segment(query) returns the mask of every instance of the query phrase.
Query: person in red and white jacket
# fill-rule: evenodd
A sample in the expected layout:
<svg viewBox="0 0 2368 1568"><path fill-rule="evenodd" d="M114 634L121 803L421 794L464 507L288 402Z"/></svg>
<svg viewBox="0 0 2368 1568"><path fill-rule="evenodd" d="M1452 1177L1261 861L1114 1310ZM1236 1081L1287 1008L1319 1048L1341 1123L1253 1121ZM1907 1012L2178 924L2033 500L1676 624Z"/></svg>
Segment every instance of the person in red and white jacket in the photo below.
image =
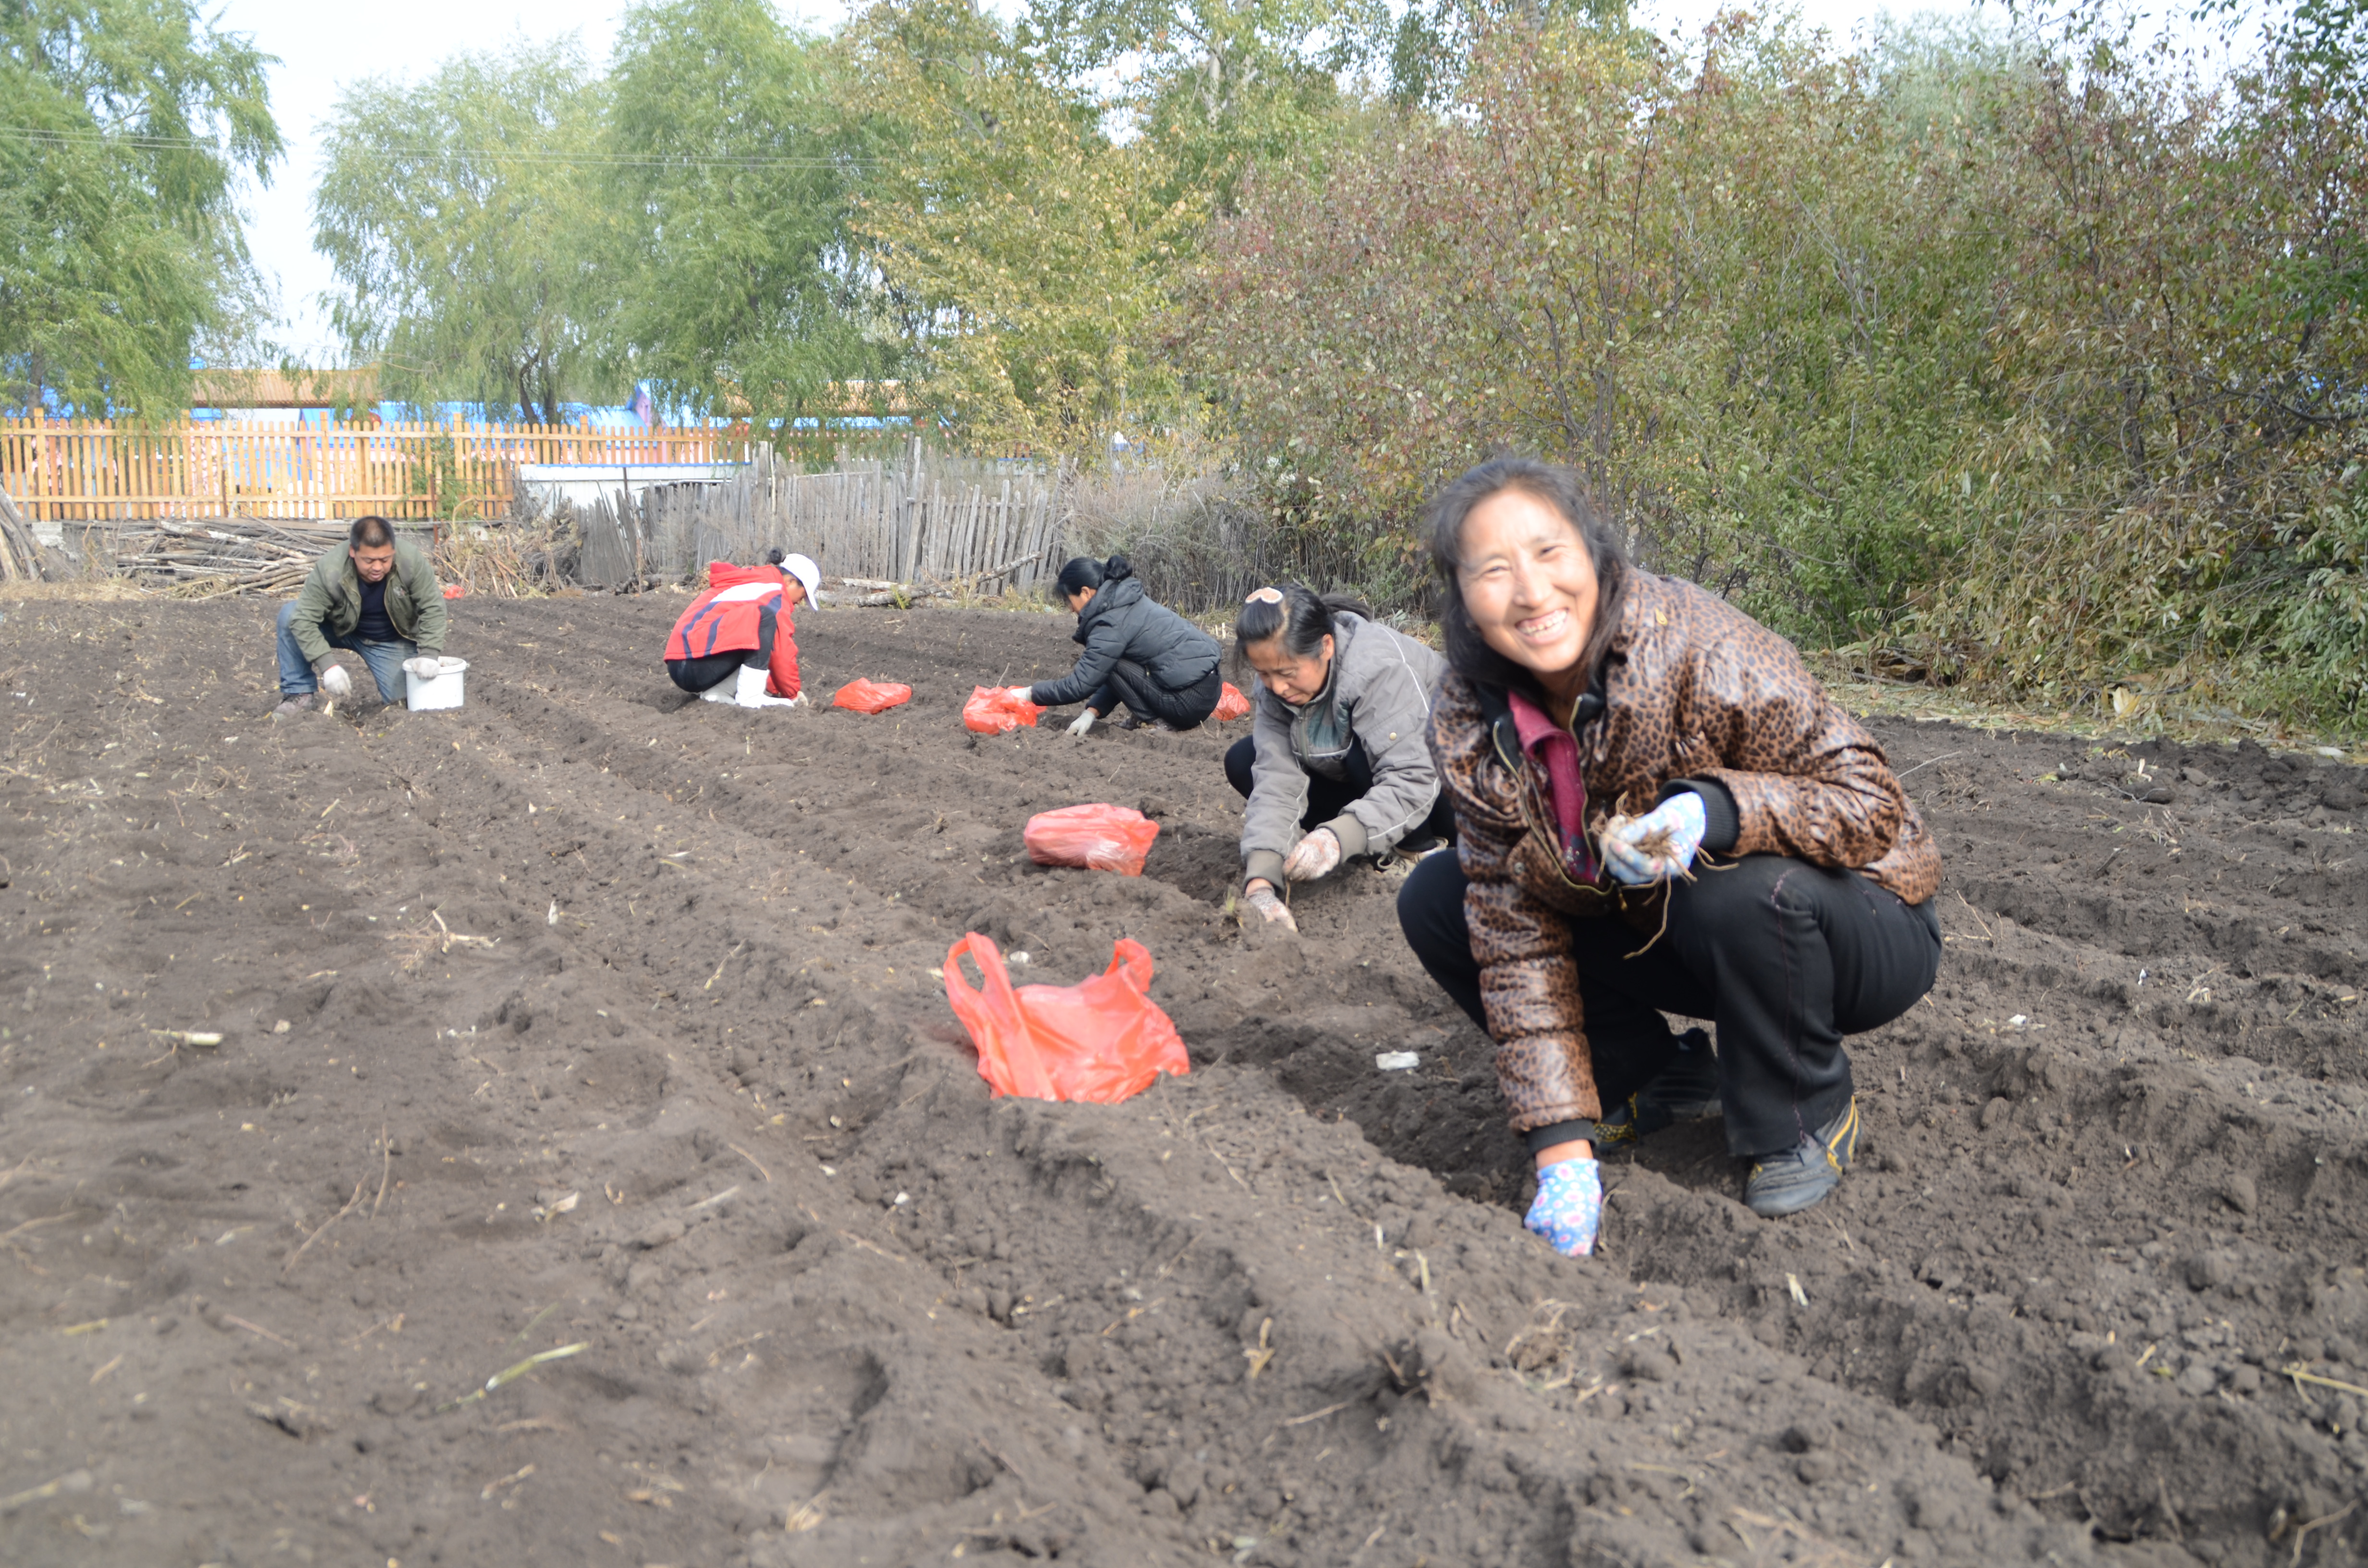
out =
<svg viewBox="0 0 2368 1568"><path fill-rule="evenodd" d="M814 600L821 581L817 564L807 556L772 550L764 566L742 567L720 561L709 563L709 588L693 600L674 626L664 655L669 675L679 689L699 693L704 699L748 708L793 705L803 699L791 611Z"/></svg>

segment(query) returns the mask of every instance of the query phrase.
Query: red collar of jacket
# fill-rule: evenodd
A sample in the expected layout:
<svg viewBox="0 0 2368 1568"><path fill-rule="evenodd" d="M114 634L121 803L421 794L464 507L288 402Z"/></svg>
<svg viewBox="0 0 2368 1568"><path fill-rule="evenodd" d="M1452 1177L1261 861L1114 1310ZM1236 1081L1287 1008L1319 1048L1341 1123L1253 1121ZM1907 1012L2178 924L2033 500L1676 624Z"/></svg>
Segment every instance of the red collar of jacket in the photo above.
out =
<svg viewBox="0 0 2368 1568"><path fill-rule="evenodd" d="M1522 751L1545 776L1549 801L1559 830L1566 867L1577 880L1592 881L1596 870L1586 835L1586 787L1575 734L1555 722L1543 709L1517 688L1507 691L1508 712Z"/></svg>

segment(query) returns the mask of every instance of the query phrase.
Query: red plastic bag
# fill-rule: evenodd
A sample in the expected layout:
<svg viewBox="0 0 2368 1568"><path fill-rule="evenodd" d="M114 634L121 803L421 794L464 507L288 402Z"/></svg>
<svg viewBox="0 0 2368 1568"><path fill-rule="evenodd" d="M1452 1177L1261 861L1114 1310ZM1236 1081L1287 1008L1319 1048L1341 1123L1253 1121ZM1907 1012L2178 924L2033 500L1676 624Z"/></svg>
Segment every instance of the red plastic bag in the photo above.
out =
<svg viewBox="0 0 2368 1568"><path fill-rule="evenodd" d="M1213 712L1214 719L1222 723L1247 716L1251 710L1251 704L1248 699L1229 681L1222 684L1221 698Z"/></svg>
<svg viewBox="0 0 2368 1568"><path fill-rule="evenodd" d="M1133 809L1106 804L1083 804L1036 814L1027 824L1022 836L1031 858L1038 864L1115 871L1127 876L1141 876L1146 857L1159 831L1157 824Z"/></svg>
<svg viewBox="0 0 2368 1568"><path fill-rule="evenodd" d="M1170 1019L1145 994L1154 971L1150 955L1137 941L1121 938L1107 971L1075 986L1012 986L999 951L988 937L971 932L951 947L942 971L949 1002L979 1051L979 1071L996 1095L1115 1104L1146 1088L1161 1072L1179 1075L1190 1072L1188 1051ZM973 990L959 965L965 953L977 964L985 983Z"/></svg>
<svg viewBox="0 0 2368 1568"><path fill-rule="evenodd" d="M467 592L467 585L463 581L444 585L442 592L443 597L449 601L464 597Z"/></svg>
<svg viewBox="0 0 2368 1568"><path fill-rule="evenodd" d="M1009 697L1008 687L977 687L964 706L963 720L966 729L980 733L1003 733L1020 727L1034 727L1043 710L1036 704Z"/></svg>
<svg viewBox="0 0 2368 1568"><path fill-rule="evenodd" d="M865 714L874 714L908 701L913 694L909 685L895 683L875 683L864 677L859 677L840 688L834 697L832 706L849 709Z"/></svg>

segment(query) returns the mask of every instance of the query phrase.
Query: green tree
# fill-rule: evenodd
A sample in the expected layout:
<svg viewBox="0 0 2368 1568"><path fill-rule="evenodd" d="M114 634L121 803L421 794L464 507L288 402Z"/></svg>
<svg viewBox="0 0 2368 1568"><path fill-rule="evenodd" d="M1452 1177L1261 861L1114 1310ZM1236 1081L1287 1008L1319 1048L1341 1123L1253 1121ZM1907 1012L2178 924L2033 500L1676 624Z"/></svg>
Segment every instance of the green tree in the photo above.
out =
<svg viewBox="0 0 2368 1568"><path fill-rule="evenodd" d="M1389 40L1384 74L1390 101L1402 108L1452 109L1484 41L1495 29L1509 25L1531 29L1584 25L1640 52L1651 52L1660 47L1649 32L1630 28L1628 0L1411 0L1399 14Z"/></svg>
<svg viewBox="0 0 2368 1568"><path fill-rule="evenodd" d="M2368 116L2329 111L2357 89L2335 11L2281 34L2248 71L2207 79L2187 61L2085 29L2032 44L1929 26L1843 55L1776 25L1726 21L1687 59L1627 49L1598 28L1501 28L1482 41L1450 114L1408 118L1315 181L1253 176L1238 215L1209 234L1180 338L1272 509L1322 556L1359 551L1378 582L1410 556L1412 519L1440 482L1489 449L1521 446L1583 465L1654 567L1702 579L1802 637L1852 646L1882 665L2070 707L2244 709L2368 729L2368 315L2358 289L2368 196Z"/></svg>
<svg viewBox="0 0 2368 1568"><path fill-rule="evenodd" d="M693 409L739 415L775 431L822 403L833 384L877 375L895 351L889 333L869 334L856 312L848 223L865 140L837 111L823 48L788 29L765 0L652 0L627 12L608 87L617 203L630 226L634 267L619 323L634 366Z"/></svg>
<svg viewBox="0 0 2368 1568"><path fill-rule="evenodd" d="M1165 167L1160 197L1191 199L1223 211L1246 169L1262 161L1290 156L1304 161L1353 125L1358 103L1341 84L1378 63L1390 40L1389 6L1381 0L1032 0L1015 33L1015 45L1059 82L1082 92L1097 80L1117 80L1106 100L1159 144Z"/></svg>
<svg viewBox="0 0 2368 1568"><path fill-rule="evenodd" d="M1010 29L961 0L916 0L874 7L852 41L860 74L850 86L889 126L858 218L869 257L916 352L920 401L981 445L1027 444L1040 450L1094 451L1110 433L1169 408L1174 377L1153 349L1186 238L1200 219L1194 198L1165 196L1168 150L1155 134L1118 144L1103 131L1101 106L1030 56Z"/></svg>
<svg viewBox="0 0 2368 1568"><path fill-rule="evenodd" d="M272 62L242 35L220 31L186 0L7 0L0 14L0 403L28 407L54 398L84 411L160 418L186 407L192 352L206 335L251 314L262 291L246 256L234 199L242 170L262 181L283 147L268 106L265 70Z"/></svg>
<svg viewBox="0 0 2368 1568"><path fill-rule="evenodd" d="M562 403L600 389L621 237L608 187L599 94L573 40L454 57L416 88L370 80L344 94L326 136L321 179L313 199L315 246L331 260L342 287L331 299L331 319L357 358L377 360L386 394L416 403L449 398L480 402L495 415L515 411L545 423L559 423Z"/></svg>
<svg viewBox="0 0 2368 1568"><path fill-rule="evenodd" d="M1480 46L1452 115L1408 118L1314 182L1259 171L1238 220L1218 225L1195 283L1183 339L1275 511L1334 546L1355 545L1384 581L1414 557L1413 520L1437 485L1495 449L1525 448L1577 464L1631 522L1647 562L1734 592L1776 620L1831 637L1896 603L1925 567L1922 519L1897 498L1938 463L1962 369L1979 360L1978 324L1964 314L1986 274L1961 253L1986 244L1951 207L1952 184L1914 178L1923 155L1873 96L1862 74L1775 28L1721 31L1693 62L1634 49L1620 33L1577 17L1563 24L1500 28Z"/></svg>

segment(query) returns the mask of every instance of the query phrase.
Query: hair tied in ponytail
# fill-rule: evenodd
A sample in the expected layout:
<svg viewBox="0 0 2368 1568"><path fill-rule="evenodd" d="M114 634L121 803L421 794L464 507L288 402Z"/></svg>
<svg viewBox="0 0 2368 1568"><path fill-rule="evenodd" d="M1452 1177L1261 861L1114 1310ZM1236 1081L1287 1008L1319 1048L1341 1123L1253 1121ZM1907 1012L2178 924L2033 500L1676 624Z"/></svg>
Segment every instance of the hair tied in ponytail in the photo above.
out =
<svg viewBox="0 0 2368 1568"><path fill-rule="evenodd" d="M1110 584L1124 580L1134 575L1133 565L1122 553L1114 553L1103 564L1102 572L1103 583Z"/></svg>

